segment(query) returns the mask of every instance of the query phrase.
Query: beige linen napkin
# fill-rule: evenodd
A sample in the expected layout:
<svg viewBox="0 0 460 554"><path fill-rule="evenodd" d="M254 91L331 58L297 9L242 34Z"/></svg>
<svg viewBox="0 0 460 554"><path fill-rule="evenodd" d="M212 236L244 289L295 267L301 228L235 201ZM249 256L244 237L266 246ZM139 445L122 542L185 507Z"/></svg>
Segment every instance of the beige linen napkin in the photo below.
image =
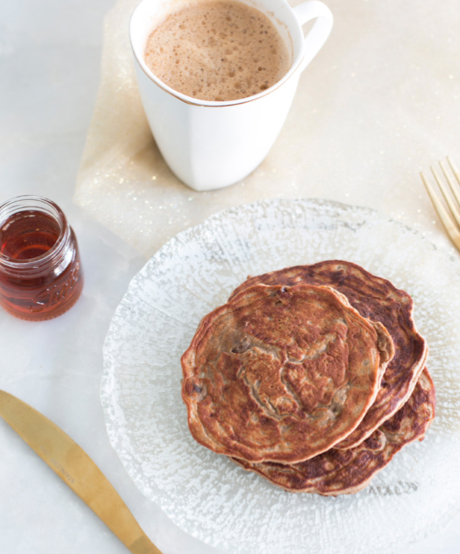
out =
<svg viewBox="0 0 460 554"><path fill-rule="evenodd" d="M242 182L221 190L199 193L182 184L166 166L151 136L137 89L128 32L129 18L137 0L119 0L105 20L101 83L77 181L74 201L144 255L149 257L170 238L180 231L227 207L269 198L323 197L344 202L377 208L412 224L422 218L428 225L433 217L432 209L423 193L417 174L419 168L452 152L452 145L458 144L459 126L457 103L460 96L458 60L460 36L456 31L457 0L445 0L441 11L436 0L425 0L422 8L418 0L376 2L325 0L336 18L330 39L302 75L294 102L283 130L264 162Z"/></svg>

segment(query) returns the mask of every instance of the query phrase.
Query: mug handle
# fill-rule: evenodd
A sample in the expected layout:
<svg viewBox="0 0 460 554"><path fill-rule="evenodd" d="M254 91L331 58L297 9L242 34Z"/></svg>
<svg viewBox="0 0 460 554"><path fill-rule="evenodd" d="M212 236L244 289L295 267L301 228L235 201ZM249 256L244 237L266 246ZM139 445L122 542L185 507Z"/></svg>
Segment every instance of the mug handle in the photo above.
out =
<svg viewBox="0 0 460 554"><path fill-rule="evenodd" d="M329 8L323 3L318 0L310 0L294 7L293 10L301 26L313 19L317 18L313 26L307 36L305 36L304 43L305 53L299 69L301 73L316 55L324 44L328 37L331 31L333 23L333 15Z"/></svg>

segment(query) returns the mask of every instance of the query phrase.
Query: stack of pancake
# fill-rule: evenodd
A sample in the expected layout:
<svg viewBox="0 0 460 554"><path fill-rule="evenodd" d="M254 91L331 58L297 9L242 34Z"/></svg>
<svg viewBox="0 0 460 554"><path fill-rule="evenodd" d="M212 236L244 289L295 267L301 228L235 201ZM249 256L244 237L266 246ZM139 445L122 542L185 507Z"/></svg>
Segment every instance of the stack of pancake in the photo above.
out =
<svg viewBox="0 0 460 554"><path fill-rule="evenodd" d="M234 291L227 302L203 318L189 347L182 357L183 379L182 396L187 406L189 430L199 443L217 453L225 455L244 468L257 473L285 490L335 496L359 491L407 444L423 437L434 416L435 404L434 385L426 368L427 344L416 330L412 316L413 305L411 297L384 279L374 276L356 264L342 261L325 261L309 266L299 266L249 278Z"/></svg>

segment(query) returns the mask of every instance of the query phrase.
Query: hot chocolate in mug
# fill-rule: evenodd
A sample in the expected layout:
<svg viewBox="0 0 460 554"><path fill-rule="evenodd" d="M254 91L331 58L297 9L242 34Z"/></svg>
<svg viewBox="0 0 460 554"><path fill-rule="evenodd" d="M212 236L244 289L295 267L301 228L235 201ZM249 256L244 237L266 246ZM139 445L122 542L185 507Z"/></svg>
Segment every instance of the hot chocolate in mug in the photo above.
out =
<svg viewBox="0 0 460 554"><path fill-rule="evenodd" d="M141 98L152 133L166 162L179 179L194 190L203 191L221 188L235 183L246 177L262 162L279 134L291 105L302 71L315 56L328 38L333 22L332 14L325 4L317 0L310 0L292 8L283 0L238 0L264 13L271 21L287 46L290 58L290 67L281 79L269 88L249 97L223 101L209 101L191 97L176 91L164 83L150 71L145 62L145 51L148 38L154 29L171 13L190 3L179 0L142 0L133 12L130 23L130 37L135 60L136 72ZM306 37L303 33L302 25L313 19L317 20Z"/></svg>

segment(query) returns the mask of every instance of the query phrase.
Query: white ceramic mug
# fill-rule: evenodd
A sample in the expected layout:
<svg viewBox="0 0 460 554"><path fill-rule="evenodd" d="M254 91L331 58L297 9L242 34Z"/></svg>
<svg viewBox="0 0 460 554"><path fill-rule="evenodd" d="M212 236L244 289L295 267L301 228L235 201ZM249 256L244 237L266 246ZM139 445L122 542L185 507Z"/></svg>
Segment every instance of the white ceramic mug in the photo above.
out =
<svg viewBox="0 0 460 554"><path fill-rule="evenodd" d="M268 16L285 41L291 56L290 69L279 82L259 94L246 98L228 101L208 101L192 98L174 90L158 79L147 67L144 60L144 53L147 40L152 31L169 13L182 5L179 0L142 0L133 12L130 23L130 37L135 59L136 71L140 93L149 124L157 144L168 165L178 178L190 187L198 191L217 189L233 184L247 176L262 162L276 139L285 120L293 99L301 72L323 46L332 28L333 18L329 8L318 0L311 0L291 8L285 0L240 0L260 10ZM305 38L301 26L312 19L317 19Z"/></svg>

